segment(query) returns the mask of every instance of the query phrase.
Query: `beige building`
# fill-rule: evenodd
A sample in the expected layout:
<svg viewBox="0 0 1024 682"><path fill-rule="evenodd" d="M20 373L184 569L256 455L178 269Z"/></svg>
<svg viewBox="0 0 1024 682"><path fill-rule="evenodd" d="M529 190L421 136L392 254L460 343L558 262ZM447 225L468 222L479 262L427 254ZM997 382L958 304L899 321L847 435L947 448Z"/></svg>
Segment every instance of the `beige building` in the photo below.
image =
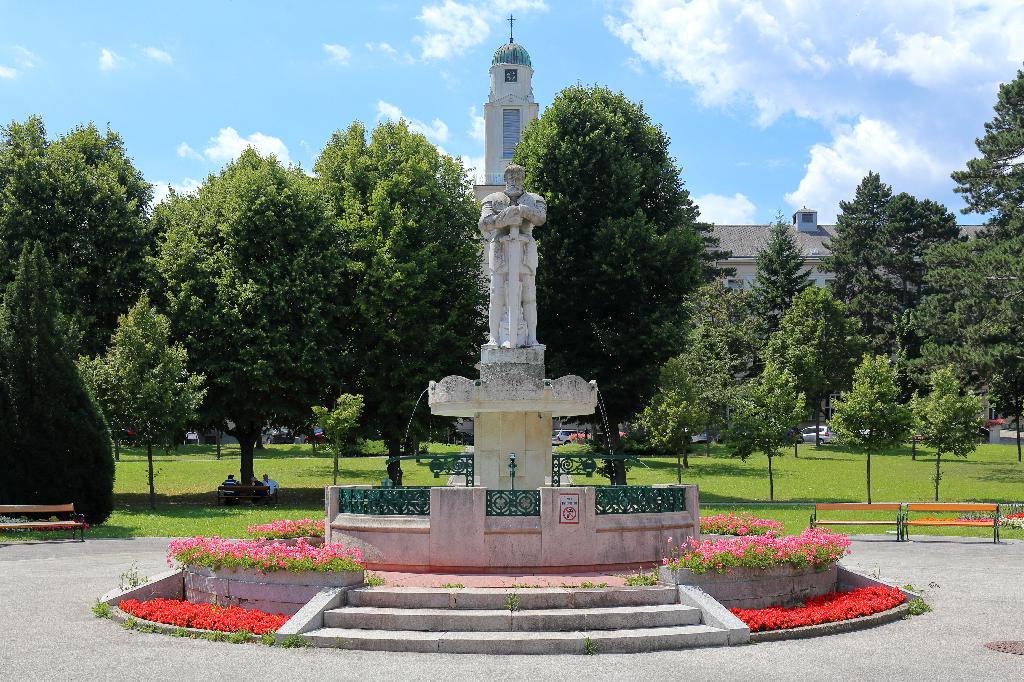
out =
<svg viewBox="0 0 1024 682"><path fill-rule="evenodd" d="M727 286L734 289L749 289L753 287L756 274L756 258L767 245L771 226L766 224L756 225L714 225L713 235L718 239L722 250L732 252L728 258L717 262L718 267L734 269L736 273L723 279ZM834 225L818 225L817 211L804 207L793 214L791 227L796 243L802 254L811 279L817 286L827 286L834 278L833 274L823 269L822 259L830 253L828 244L834 235Z"/></svg>

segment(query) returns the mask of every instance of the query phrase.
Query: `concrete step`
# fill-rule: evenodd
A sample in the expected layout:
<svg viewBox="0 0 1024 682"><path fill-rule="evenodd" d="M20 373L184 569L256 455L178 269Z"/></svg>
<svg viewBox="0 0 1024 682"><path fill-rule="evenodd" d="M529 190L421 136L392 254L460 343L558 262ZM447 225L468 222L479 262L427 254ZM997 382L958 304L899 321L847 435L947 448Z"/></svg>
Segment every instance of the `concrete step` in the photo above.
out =
<svg viewBox="0 0 1024 682"><path fill-rule="evenodd" d="M588 589L582 588L437 588L415 587L366 587L349 590L346 603L350 606L407 609L462 609L507 610L507 597L514 593L519 597L519 610L573 609L602 608L675 604L678 600L676 587L659 585L648 587L615 587Z"/></svg>
<svg viewBox="0 0 1024 682"><path fill-rule="evenodd" d="M393 631L337 628L323 628L304 635L314 646L395 652L517 654L584 654L585 639L589 639L596 653L633 653L707 646L723 646L727 644L726 631L703 625L681 626L604 631L534 632L426 632L413 630Z"/></svg>
<svg viewBox="0 0 1024 682"><path fill-rule="evenodd" d="M599 607L580 609L546 609L509 611L492 609L408 609L373 607L347 607L325 611L324 626L332 628L396 631L405 630L442 632L449 631L471 631L475 632L616 630L634 628L654 628L697 624L701 623L701 611L696 608L675 604L663 604L649 606Z"/></svg>

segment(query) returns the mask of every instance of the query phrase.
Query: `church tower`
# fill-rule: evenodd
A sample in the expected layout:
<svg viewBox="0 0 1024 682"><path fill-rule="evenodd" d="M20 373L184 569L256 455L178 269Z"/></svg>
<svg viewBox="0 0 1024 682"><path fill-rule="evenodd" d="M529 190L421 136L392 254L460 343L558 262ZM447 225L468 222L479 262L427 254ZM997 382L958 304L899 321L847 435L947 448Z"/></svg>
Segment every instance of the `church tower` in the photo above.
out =
<svg viewBox="0 0 1024 682"><path fill-rule="evenodd" d="M515 148L522 136L522 131L538 114L538 106L534 99L532 85L533 68L529 54L524 47L514 42L510 33L510 40L494 53L490 70L490 89L488 101L484 106L485 130L485 164L483 184L476 186L475 192L478 199L504 186L503 173L511 161Z"/></svg>

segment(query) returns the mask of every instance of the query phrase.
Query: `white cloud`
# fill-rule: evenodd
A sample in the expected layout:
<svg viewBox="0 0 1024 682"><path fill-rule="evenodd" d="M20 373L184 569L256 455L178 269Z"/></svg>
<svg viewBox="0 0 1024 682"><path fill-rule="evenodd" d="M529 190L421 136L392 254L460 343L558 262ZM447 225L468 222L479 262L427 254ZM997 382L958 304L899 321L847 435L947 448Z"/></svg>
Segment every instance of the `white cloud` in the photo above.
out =
<svg viewBox="0 0 1024 682"><path fill-rule="evenodd" d="M417 19L424 25L426 33L415 37L414 41L421 46L421 56L424 60L449 59L459 56L489 39L491 26L499 23L506 14L513 12L546 11L547 6L544 0L499 0L495 2L458 2L454 0L445 0L440 4L423 6Z"/></svg>
<svg viewBox="0 0 1024 682"><path fill-rule="evenodd" d="M710 193L693 198L700 208L701 220L721 224L753 224L755 220L756 207L743 193L737 193L731 197Z"/></svg>
<svg viewBox="0 0 1024 682"><path fill-rule="evenodd" d="M449 137L449 127L441 120L436 118L429 124L407 116L395 105L381 100L377 102L378 120L387 120L398 121L403 119L407 121L410 130L420 133L436 145L447 141Z"/></svg>
<svg viewBox="0 0 1024 682"><path fill-rule="evenodd" d="M119 67L124 62L123 58L114 52L102 47L98 61L99 68L104 71L109 71Z"/></svg>
<svg viewBox="0 0 1024 682"><path fill-rule="evenodd" d="M325 44L322 45L323 49L328 55L330 61L344 65L348 65L351 55L351 51L345 46L338 44Z"/></svg>
<svg viewBox="0 0 1024 682"><path fill-rule="evenodd" d="M916 0L828 3L818 0L629 0L606 16L604 24L644 62L667 79L689 85L702 105L751 112L757 125L767 127L783 116L794 116L819 123L826 139L809 149L795 149L786 156L799 159L803 154L807 173L787 200L797 206L805 202L818 210L824 222L838 211L837 200L850 197L854 187L868 169L877 170L897 190L959 202L952 194L949 174L976 153L971 141L991 114L997 83L1011 81L1024 58L1024 15L1018 2L985 2L981 0ZM887 150L869 136L876 134L896 146ZM906 163L922 164L911 170Z"/></svg>
<svg viewBox="0 0 1024 682"><path fill-rule="evenodd" d="M869 170L880 173L883 182L894 186L895 190L922 193L949 176L947 166L914 140L908 139L887 123L877 120L862 118L854 125L838 127L831 144L817 144L812 147L805 175L796 190L786 194L785 199L794 208L805 206L817 209L821 223L833 223L838 210L839 201L852 198L856 187Z"/></svg>
<svg viewBox="0 0 1024 682"><path fill-rule="evenodd" d="M397 50L388 43L386 42L367 42L365 45L366 49L372 52L377 51L392 55L397 54Z"/></svg>
<svg viewBox="0 0 1024 682"><path fill-rule="evenodd" d="M185 142L183 142L177 146L177 153L179 157L202 160L204 157Z"/></svg>
<svg viewBox="0 0 1024 682"><path fill-rule="evenodd" d="M173 57L166 51L153 47L145 47L141 49L147 57L154 61L169 65L173 63Z"/></svg>
<svg viewBox="0 0 1024 682"><path fill-rule="evenodd" d="M485 120L484 116L478 115L475 105L469 109L470 124L471 124L469 135L472 139L483 143L485 139Z"/></svg>
<svg viewBox="0 0 1024 682"><path fill-rule="evenodd" d="M17 45L11 48L15 55L15 59L19 66L25 69L30 69L36 67L40 61L39 57L30 50L23 46Z"/></svg>
<svg viewBox="0 0 1024 682"><path fill-rule="evenodd" d="M484 165L483 157L470 157L463 154L459 158L462 163L462 167L468 171L470 175L483 175L483 163Z"/></svg>
<svg viewBox="0 0 1024 682"><path fill-rule="evenodd" d="M265 135L259 132L253 133L246 137L242 137L233 127L226 127L219 130L218 135L210 140L211 145L204 150L207 159L215 161L231 161L238 157L246 148L251 147L263 156L274 155L281 163L286 165L290 163L289 151L283 141L278 138Z"/></svg>
<svg viewBox="0 0 1024 682"><path fill-rule="evenodd" d="M197 191L201 185L199 181L193 178L185 178L180 184L172 183L160 180L152 183L154 193L153 204L154 206L165 201L168 197L172 187L177 194L191 194Z"/></svg>
<svg viewBox="0 0 1024 682"><path fill-rule="evenodd" d="M976 0L910 0L870 3L822 3L818 0L691 0L629 0L620 15L606 17L605 25L641 58L671 79L691 84L703 105L714 106L745 104L755 107L759 124L768 125L788 111L805 118L831 122L840 117L882 113L888 99L871 74L898 75L921 87L933 88L953 83L966 91L981 83L1006 81L1024 58L1024 14L1016 3L981 3Z"/></svg>
<svg viewBox="0 0 1024 682"><path fill-rule="evenodd" d="M12 68L0 65L0 78L7 79L14 79L17 75L17 70Z"/></svg>

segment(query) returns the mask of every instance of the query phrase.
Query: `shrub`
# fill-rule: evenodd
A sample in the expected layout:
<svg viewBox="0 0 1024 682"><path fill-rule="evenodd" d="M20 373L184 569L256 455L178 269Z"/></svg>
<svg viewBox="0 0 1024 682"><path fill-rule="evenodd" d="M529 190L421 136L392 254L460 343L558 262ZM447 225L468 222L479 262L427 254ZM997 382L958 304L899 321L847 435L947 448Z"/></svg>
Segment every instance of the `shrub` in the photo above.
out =
<svg viewBox="0 0 1024 682"><path fill-rule="evenodd" d="M273 572L283 570L298 572L312 571L325 572L358 571L363 569L361 551L354 548L348 548L338 544L311 545L300 538L293 547L280 542L246 541L234 541L213 537L200 537L172 540L168 548L168 563L188 564L202 566L215 570L226 569L251 569L263 572Z"/></svg>
<svg viewBox="0 0 1024 682"><path fill-rule="evenodd" d="M771 607L763 609L731 609L729 610L748 626L752 632L793 628L852 619L886 611L903 603L907 599L902 591L897 588L882 586L860 588L847 592L834 592L810 599L804 603L791 607Z"/></svg>
<svg viewBox="0 0 1024 682"><path fill-rule="evenodd" d="M281 642L281 646L284 648L304 648L310 646L309 641L298 635L290 635Z"/></svg>
<svg viewBox="0 0 1024 682"><path fill-rule="evenodd" d="M744 536L753 535L780 535L784 529L783 523L775 520L757 518L752 514L744 512L737 514L731 513L704 517L700 518L700 533L707 534Z"/></svg>
<svg viewBox="0 0 1024 682"><path fill-rule="evenodd" d="M104 522L113 509L114 466L109 432L94 398L81 377L67 348L68 342L58 325L59 311L49 265L39 243L26 243L16 268L15 280L8 285L0 313L0 422L5 430L5 441L0 450L0 467L5 482L0 486L0 503L41 504L73 503L92 525Z"/></svg>
<svg viewBox="0 0 1024 682"><path fill-rule="evenodd" d="M649 573L644 573L643 570L625 577L625 584L628 586L652 586L658 584L659 580L659 573L655 570Z"/></svg>
<svg viewBox="0 0 1024 682"><path fill-rule="evenodd" d="M267 524L248 526L247 533L255 537L270 539L282 539L323 536L325 527L325 520L304 519L302 520L280 520Z"/></svg>
<svg viewBox="0 0 1024 682"><path fill-rule="evenodd" d="M261 634L274 632L288 620L288 616L280 614L271 614L255 609L246 609L237 606L221 607L206 603L197 604L183 600L158 598L143 602L132 599L120 601L119 608L124 612L145 620L176 626L235 633L241 631L245 631L250 634Z"/></svg>
<svg viewBox="0 0 1024 682"><path fill-rule="evenodd" d="M921 598L916 598L908 603L907 617L918 616L928 612L932 611L931 607Z"/></svg>
<svg viewBox="0 0 1024 682"><path fill-rule="evenodd" d="M834 563L848 552L849 541L845 535L832 533L823 529L807 529L798 536L748 536L696 543L691 539L689 543L680 547L678 556L663 559L663 563L674 570L682 568L689 569L695 573L704 573L712 569L722 573L732 568L756 568L765 569L787 564L800 568L807 567L817 568Z"/></svg>

